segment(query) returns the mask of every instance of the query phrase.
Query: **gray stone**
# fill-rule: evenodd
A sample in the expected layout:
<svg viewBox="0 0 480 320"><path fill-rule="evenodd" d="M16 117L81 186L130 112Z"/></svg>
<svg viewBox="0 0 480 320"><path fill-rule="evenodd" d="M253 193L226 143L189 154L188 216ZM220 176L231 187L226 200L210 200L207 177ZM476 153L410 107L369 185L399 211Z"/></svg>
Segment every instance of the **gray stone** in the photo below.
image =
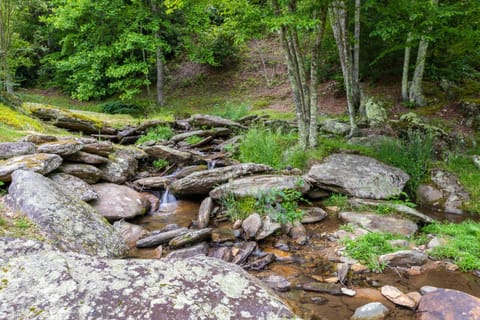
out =
<svg viewBox="0 0 480 320"><path fill-rule="evenodd" d="M108 155L113 152L113 144L109 141L99 141L97 142L87 143L83 145L82 151L98 155L105 157L106 157L110 156Z"/></svg>
<svg viewBox="0 0 480 320"><path fill-rule="evenodd" d="M394 286L386 285L381 288L381 291L382 295L395 304L398 305L412 309L416 309L416 303L413 299L409 297Z"/></svg>
<svg viewBox="0 0 480 320"><path fill-rule="evenodd" d="M195 114L188 119L189 122L196 126L203 127L203 126L210 127L228 127L241 128L245 128L244 126L234 121L217 116L211 115L199 114Z"/></svg>
<svg viewBox="0 0 480 320"><path fill-rule="evenodd" d="M226 260L228 261L237 264L243 264L252 253L257 247L257 243L253 241L249 241L251 242L245 242L237 243L233 246L232 250L231 259Z"/></svg>
<svg viewBox="0 0 480 320"><path fill-rule="evenodd" d="M158 233L154 232L149 234L145 237L141 239L139 239L136 243L137 248L153 247L160 244L167 243L174 238L184 234L188 232L188 228L178 228L178 225L175 229L171 230L167 230Z"/></svg>
<svg viewBox="0 0 480 320"><path fill-rule="evenodd" d="M329 294L334 295L342 295L341 288L339 285L335 284L316 282L309 282L302 285L303 290Z"/></svg>
<svg viewBox="0 0 480 320"><path fill-rule="evenodd" d="M80 143L72 139L66 140L59 140L51 142L47 142L39 145L37 149L38 153L46 153L62 155L69 155L75 153L79 151L83 148L83 144Z"/></svg>
<svg viewBox="0 0 480 320"><path fill-rule="evenodd" d="M130 248L135 247L136 243L141 237L145 236L148 232L146 229L138 225L132 224L127 222L123 220L118 220L112 225L122 237Z"/></svg>
<svg viewBox="0 0 480 320"><path fill-rule="evenodd" d="M65 193L69 193L73 196L77 197L82 200L87 202L98 198L98 195L92 187L87 183L79 178L72 175L67 174L63 173L57 173L51 174L48 177L60 185Z"/></svg>
<svg viewBox="0 0 480 320"><path fill-rule="evenodd" d="M340 290L344 295L352 297L356 295L356 291L355 290L342 287Z"/></svg>
<svg viewBox="0 0 480 320"><path fill-rule="evenodd" d="M326 132L331 133L338 135L347 135L350 131L350 125L347 124L336 120L334 119L329 119L321 121L319 123L320 127L321 125L321 130Z"/></svg>
<svg viewBox="0 0 480 320"><path fill-rule="evenodd" d="M262 222L261 227L256 234L255 237L256 240L263 240L277 231L281 229L281 224L273 221L272 220L269 216L265 216L267 217L264 217Z"/></svg>
<svg viewBox="0 0 480 320"><path fill-rule="evenodd" d="M134 176L136 172L138 167L138 163L134 156L130 152L126 150L119 150L110 157L111 161L110 161L101 167L102 179L106 181L118 184L123 184L130 178Z"/></svg>
<svg viewBox="0 0 480 320"><path fill-rule="evenodd" d="M349 223L357 225L361 227L370 231L377 231L385 233L397 234L407 236L411 236L418 230L418 226L413 222L407 219L393 217L391 216L387 216L370 213L348 212L342 212L338 215L345 223Z"/></svg>
<svg viewBox="0 0 480 320"><path fill-rule="evenodd" d="M131 218L136 216L145 214L149 208L149 202L138 192L128 187L110 183L100 183L92 186L92 187L98 195L97 199L91 202L91 206L99 213L110 221L120 220L126 218Z"/></svg>
<svg viewBox="0 0 480 320"><path fill-rule="evenodd" d="M220 260L199 255L186 259L175 258L156 260L108 260L72 253L64 253L55 251L36 250L23 256L17 253L2 263L2 281L0 293L0 319L16 319L20 316L26 319L38 318L47 319L136 319L140 320L155 319L287 319L295 317L286 305L268 288L260 281L238 267ZM12 247L7 240L2 240L0 245L0 249ZM2 249L1 256L5 256Z"/></svg>
<svg viewBox="0 0 480 320"><path fill-rule="evenodd" d="M61 249L105 257L116 257L125 255L128 249L123 239L109 223L90 206L77 198L65 194L60 186L51 180L37 173L22 170L18 170L12 174L12 182L9 188L10 197L18 209L24 213L45 233L47 238L57 247Z"/></svg>
<svg viewBox="0 0 480 320"><path fill-rule="evenodd" d="M77 152L72 154L66 155L63 156L64 159L69 161L83 163L96 165L94 164L103 164L108 162L108 159L104 157L90 153L79 151Z"/></svg>
<svg viewBox="0 0 480 320"><path fill-rule="evenodd" d="M303 209L305 213L301 221L303 223L315 223L324 220L328 215L326 211L319 207L309 207L307 208L301 208Z"/></svg>
<svg viewBox="0 0 480 320"><path fill-rule="evenodd" d="M420 289L420 293L423 295L436 291L439 288L432 286L422 286Z"/></svg>
<svg viewBox="0 0 480 320"><path fill-rule="evenodd" d="M289 230L289 234L292 239L294 239L297 244L301 245L305 245L307 240L307 232L305 228L301 222L296 221L293 225L293 227Z"/></svg>
<svg viewBox="0 0 480 320"><path fill-rule="evenodd" d="M186 248L175 250L169 253L165 258L184 259L191 258L195 256L200 255L205 256L208 252L209 246L207 242L203 242L196 245Z"/></svg>
<svg viewBox="0 0 480 320"><path fill-rule="evenodd" d="M426 262L428 258L426 254L422 252L415 250L402 250L396 252L382 255L378 258L380 263L385 263L390 266L417 266L422 265Z"/></svg>
<svg viewBox="0 0 480 320"><path fill-rule="evenodd" d="M304 181L301 177L297 176L273 175L262 175L260 176L246 177L235 180L217 187L209 193L210 197L215 200L219 200L229 194L233 194L234 196L239 198L248 197L258 197L262 194L264 194L273 190L281 190L292 189L300 191L302 193L308 192L310 185Z"/></svg>
<svg viewBox="0 0 480 320"><path fill-rule="evenodd" d="M435 237L431 239L427 245L427 248L430 249L431 249L442 246L447 244L448 242L446 239L437 237Z"/></svg>
<svg viewBox="0 0 480 320"><path fill-rule="evenodd" d="M226 128L214 128L216 129L206 130L200 130L190 131L175 135L169 140L172 142L177 143L186 139L193 136L202 137L224 137L230 135L232 131L230 129Z"/></svg>
<svg viewBox="0 0 480 320"><path fill-rule="evenodd" d="M102 176L102 172L96 167L92 165L87 164L83 164L65 163L58 168L59 171L66 174L72 175L81 179L90 184L93 184L100 180Z"/></svg>
<svg viewBox="0 0 480 320"><path fill-rule="evenodd" d="M28 135L22 138L20 141L25 142L30 142L38 145L46 142L49 142L58 140L58 138L54 136L49 135L37 134L30 134L32 135Z"/></svg>
<svg viewBox="0 0 480 320"><path fill-rule="evenodd" d="M284 291L288 291L291 287L291 283L285 278L279 275L270 275L267 277L261 280L271 288L277 291L284 292Z"/></svg>
<svg viewBox="0 0 480 320"><path fill-rule="evenodd" d="M460 291L440 288L432 292L425 294L421 299L417 309L416 318L418 320L430 320L471 319L473 320L480 319L480 300L479 298Z"/></svg>
<svg viewBox="0 0 480 320"><path fill-rule="evenodd" d="M150 157L158 159L164 159L170 162L180 163L184 163L192 158L192 154L189 152L180 151L170 147L162 145L153 145L155 146L145 147L144 150Z"/></svg>
<svg viewBox="0 0 480 320"><path fill-rule="evenodd" d="M212 238L212 242L217 243L221 243L230 241L233 242L235 241L237 237L233 229L227 228L215 228L217 229L213 229L211 237Z"/></svg>
<svg viewBox="0 0 480 320"><path fill-rule="evenodd" d="M36 145L30 142L3 142L5 143L0 143L0 160L2 159L6 159L17 156L31 154L35 153L36 149Z"/></svg>
<svg viewBox="0 0 480 320"><path fill-rule="evenodd" d="M432 181L437 187L441 189L445 199L444 204L443 204L445 212L450 213L457 214L461 214L464 212L461 208L464 202L471 200L468 194L460 183L457 177L453 174L449 172L442 170L437 169L431 171L431 177Z"/></svg>
<svg viewBox="0 0 480 320"><path fill-rule="evenodd" d="M365 103L365 112L367 119L368 123L372 126L379 126L384 125L388 118L386 110L380 105L377 103L371 98Z"/></svg>
<svg viewBox="0 0 480 320"><path fill-rule="evenodd" d="M158 188L167 189L170 184L174 179L174 177L170 176L153 176L155 177L150 177L138 179L133 182L133 186L138 190L149 189L154 189Z"/></svg>
<svg viewBox="0 0 480 320"><path fill-rule="evenodd" d="M400 194L409 178L408 174L397 168L387 165L372 158L357 155L345 154L334 154L325 158L324 162L318 165L314 165L306 176L306 180L310 182L317 187L335 192L342 193L361 198L384 199L396 196Z"/></svg>
<svg viewBox="0 0 480 320"><path fill-rule="evenodd" d="M254 238L254 237L260 229L262 225L262 221L260 215L257 213L253 213L243 220L242 225L243 231L244 229L245 237L246 239L250 239Z"/></svg>
<svg viewBox="0 0 480 320"><path fill-rule="evenodd" d="M357 308L351 318L351 320L383 320L387 316L389 312L388 308L383 305L382 303L378 302L372 302Z"/></svg>
<svg viewBox="0 0 480 320"><path fill-rule="evenodd" d="M61 165L63 160L60 156L52 154L47 154L39 153L37 154L18 156L9 159L3 162L0 162L0 181L7 182L11 180L11 176L14 171L19 170L25 170L30 171L37 172L44 175L49 173L56 169Z"/></svg>
<svg viewBox="0 0 480 320"><path fill-rule="evenodd" d="M261 173L268 173L273 171L273 168L260 164L247 163L203 171L195 172L187 176L172 183L170 187L171 192L177 195L188 195L192 194L204 195L208 194L211 190L217 186L227 182L230 180L249 175Z"/></svg>
<svg viewBox="0 0 480 320"><path fill-rule="evenodd" d="M198 227L201 228L205 228L208 226L210 219L210 215L213 209L213 201L210 197L206 197L202 202L199 209L198 216Z"/></svg>
<svg viewBox="0 0 480 320"><path fill-rule="evenodd" d="M192 244L193 243L211 239L212 228L203 228L205 229L195 230L191 230L170 240L169 245L174 248L177 248Z"/></svg>
<svg viewBox="0 0 480 320"><path fill-rule="evenodd" d="M268 253L258 258L252 259L251 258L247 265L245 265L245 268L251 270L262 270L275 260L275 255L272 253Z"/></svg>

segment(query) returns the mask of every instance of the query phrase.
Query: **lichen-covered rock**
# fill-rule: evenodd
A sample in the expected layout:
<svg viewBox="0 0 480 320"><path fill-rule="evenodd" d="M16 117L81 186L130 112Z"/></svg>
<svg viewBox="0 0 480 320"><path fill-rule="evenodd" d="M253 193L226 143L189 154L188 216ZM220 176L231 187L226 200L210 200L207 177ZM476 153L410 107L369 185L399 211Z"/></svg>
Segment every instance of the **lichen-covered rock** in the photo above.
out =
<svg viewBox="0 0 480 320"><path fill-rule="evenodd" d="M0 160L2 159L6 159L17 156L31 154L35 153L36 149L36 145L30 142L3 142L5 143L0 143Z"/></svg>
<svg viewBox="0 0 480 320"><path fill-rule="evenodd" d="M97 155L81 151L71 154L67 155L63 155L64 159L69 161L83 163L96 165L97 164L103 164L108 162L108 159L104 157Z"/></svg>
<svg viewBox="0 0 480 320"><path fill-rule="evenodd" d="M61 173L49 174L49 178L56 182L62 187L64 192L76 197L82 200L87 202L98 198L98 195L92 187L87 183L81 179L72 175Z"/></svg>
<svg viewBox="0 0 480 320"><path fill-rule="evenodd" d="M249 163L230 166L195 172L187 176L172 183L170 187L171 192L177 195L185 195L190 194L205 195L209 193L213 188L230 180L249 175L263 173L270 173L274 169L266 165Z"/></svg>
<svg viewBox="0 0 480 320"><path fill-rule="evenodd" d="M400 194L409 178L408 174L397 168L385 164L375 159L369 157L349 154L333 154L326 158L323 163L312 166L305 179L312 183L316 187L361 198L384 199L399 195Z"/></svg>
<svg viewBox="0 0 480 320"><path fill-rule="evenodd" d="M379 104L375 102L371 97L365 104L365 112L367 119L368 123L372 126L378 126L384 124L388 118L386 110Z"/></svg>
<svg viewBox="0 0 480 320"><path fill-rule="evenodd" d="M100 180L102 176L102 172L96 167L92 165L86 164L66 163L61 166L58 169L60 172L74 176L81 179L90 184L93 184Z"/></svg>
<svg viewBox="0 0 480 320"><path fill-rule="evenodd" d="M393 267L398 266L417 266L422 265L427 262L428 257L425 253L415 250L402 250L395 252L391 253L382 255L379 258L379 262Z"/></svg>
<svg viewBox="0 0 480 320"><path fill-rule="evenodd" d="M58 184L40 174L23 170L16 170L12 176L12 182L9 188L9 194L15 207L24 213L45 233L47 238L59 249L106 257L116 257L125 255L128 249L124 241L111 225L89 205L77 198L66 194Z"/></svg>
<svg viewBox="0 0 480 320"><path fill-rule="evenodd" d="M332 133L338 135L345 135L349 133L350 131L350 125L338 121L334 119L325 119L327 120L320 121L319 124L321 126L321 130L326 131L324 132Z"/></svg>
<svg viewBox="0 0 480 320"><path fill-rule="evenodd" d="M133 155L129 152L125 150L119 150L112 155L112 160L107 163L101 167L102 175L102 179L106 181L118 184L123 184L130 178L134 176L138 167L138 162Z"/></svg>
<svg viewBox="0 0 480 320"><path fill-rule="evenodd" d="M209 194L212 199L217 200L222 198L229 194L233 194L234 196L239 198L246 197L258 197L262 194L275 190L279 191L281 190L292 189L300 191L302 193L308 192L310 185L301 178L303 177L296 176L274 175L262 175L260 176L244 177L219 186L212 190Z"/></svg>
<svg viewBox="0 0 480 320"><path fill-rule="evenodd" d="M39 317L43 319L83 319L87 320L100 319L177 319L181 320L214 319L260 319L269 320L295 318L288 307L269 289L258 280L239 267L220 260L203 256L197 256L186 259L175 258L158 260L114 260L102 259L69 252L65 253L49 250L39 247L30 252L26 249L17 251L7 257L1 251L2 280L0 294L0 319L29 319ZM9 247L12 240L0 239L0 250Z"/></svg>
<svg viewBox="0 0 480 320"><path fill-rule="evenodd" d="M62 159L59 155L38 153L37 154L18 156L9 159L3 162L0 162L0 181L10 181L12 173L17 170L26 170L40 173L41 174L47 174L58 168L62 163Z"/></svg>
<svg viewBox="0 0 480 320"><path fill-rule="evenodd" d="M109 154L113 152L113 144L109 141L99 141L97 142L87 143L83 145L82 151L106 157L108 157Z"/></svg>
<svg viewBox="0 0 480 320"><path fill-rule="evenodd" d="M126 186L109 183L101 183L91 186L98 195L97 199L91 202L91 206L99 213L110 221L132 218L136 216L145 214L149 208L149 202L138 192Z"/></svg>
<svg viewBox="0 0 480 320"><path fill-rule="evenodd" d="M72 139L65 140L59 140L51 142L46 142L39 145L37 151L40 153L48 153L62 155L69 155L77 152L81 150L83 146L83 144L79 142Z"/></svg>
<svg viewBox="0 0 480 320"><path fill-rule="evenodd" d="M417 224L407 219L399 218L371 213L347 212L341 212L339 215L340 219L346 223L357 225L363 228L368 230L401 235L408 236L408 237L414 234L418 229Z"/></svg>
<svg viewBox="0 0 480 320"><path fill-rule="evenodd" d="M480 299L478 298L460 291L440 288L426 294L421 298L416 315L416 320L448 320L453 319L457 320L470 319L480 319Z"/></svg>
<svg viewBox="0 0 480 320"><path fill-rule="evenodd" d="M122 237L130 248L135 247L136 243L141 237L149 233L146 229L138 225L132 224L127 222L123 220L119 220L114 223L113 226Z"/></svg>

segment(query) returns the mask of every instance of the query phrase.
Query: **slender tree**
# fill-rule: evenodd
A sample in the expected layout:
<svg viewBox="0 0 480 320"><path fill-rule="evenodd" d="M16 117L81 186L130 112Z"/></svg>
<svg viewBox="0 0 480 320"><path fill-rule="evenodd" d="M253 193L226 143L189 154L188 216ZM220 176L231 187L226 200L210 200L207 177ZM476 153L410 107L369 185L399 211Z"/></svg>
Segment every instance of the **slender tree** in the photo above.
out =
<svg viewBox="0 0 480 320"><path fill-rule="evenodd" d="M14 32L14 28L13 24L15 12L17 8L17 2L13 0L1 0L0 3L0 61L1 79L3 90L13 94L13 82L11 73L9 69L9 61L12 56L12 49Z"/></svg>

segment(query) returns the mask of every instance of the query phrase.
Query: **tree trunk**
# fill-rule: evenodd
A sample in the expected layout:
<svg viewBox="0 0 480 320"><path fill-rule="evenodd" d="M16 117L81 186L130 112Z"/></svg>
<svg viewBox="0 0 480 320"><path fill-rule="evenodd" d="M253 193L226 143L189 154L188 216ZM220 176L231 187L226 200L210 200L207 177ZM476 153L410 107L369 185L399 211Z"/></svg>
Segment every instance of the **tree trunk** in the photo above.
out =
<svg viewBox="0 0 480 320"><path fill-rule="evenodd" d="M410 61L411 51L410 43L412 39L412 34L408 33L404 56L403 70L402 77L402 86L401 90L402 100L404 101L408 101L409 99L408 90L409 68Z"/></svg>
<svg viewBox="0 0 480 320"><path fill-rule="evenodd" d="M156 96L157 104L161 106L165 104L164 89L164 66L163 55L162 50L159 44L160 38L160 30L156 30L154 35L157 43L156 52ZM156 4L152 2L151 6L153 14L158 17L158 8Z"/></svg>
<svg viewBox="0 0 480 320"><path fill-rule="evenodd" d="M353 102L355 110L360 110L361 97L360 86L359 68L360 44L360 20L361 4L361 0L355 0L354 28L354 39L353 62L353 78L352 82L353 88Z"/></svg>

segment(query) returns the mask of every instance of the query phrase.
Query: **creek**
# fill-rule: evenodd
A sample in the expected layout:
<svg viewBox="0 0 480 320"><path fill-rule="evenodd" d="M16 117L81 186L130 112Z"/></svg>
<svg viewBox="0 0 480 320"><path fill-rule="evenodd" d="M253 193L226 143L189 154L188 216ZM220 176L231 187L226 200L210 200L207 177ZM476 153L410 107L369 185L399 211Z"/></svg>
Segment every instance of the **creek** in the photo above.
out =
<svg viewBox="0 0 480 320"><path fill-rule="evenodd" d="M281 258L269 265L266 269L259 271L248 271L252 274L261 279L265 278L271 275L279 275L289 280L291 284L291 289L285 292L276 292L280 297L290 305L295 314L304 319L349 319L357 307L361 306L367 303L377 301L381 302L391 310L387 319L413 319L414 311L396 306L382 297L377 288L386 285L392 285L405 292L418 291L423 286L427 285L444 288L456 289L476 296L480 291L480 279L469 273L463 273L459 271L449 271L438 262L430 261L423 267L425 271L418 275L412 276L393 268L388 268L382 273L368 273L354 274L350 271L345 280L345 285L356 291L355 297L312 292L301 289L303 284L336 276L336 265L339 261L334 252L335 243L329 241L326 236L336 231L341 223L334 215L330 215L322 222L305 225L310 239L307 244L303 246L296 244L286 235L272 236L258 243L261 251L274 253ZM167 204L156 213L137 218L131 222L140 225L150 231L161 229L168 224L174 223L182 227L189 227L197 217L199 201L183 200L174 201L170 197ZM155 249L139 249L133 248L130 252L130 257L147 259L156 257ZM423 211L434 218L456 222L464 220L466 216L450 215L446 216L439 213ZM289 251L282 251L274 248L275 244L280 241L288 245ZM221 222L217 227L230 226L230 222Z"/></svg>

